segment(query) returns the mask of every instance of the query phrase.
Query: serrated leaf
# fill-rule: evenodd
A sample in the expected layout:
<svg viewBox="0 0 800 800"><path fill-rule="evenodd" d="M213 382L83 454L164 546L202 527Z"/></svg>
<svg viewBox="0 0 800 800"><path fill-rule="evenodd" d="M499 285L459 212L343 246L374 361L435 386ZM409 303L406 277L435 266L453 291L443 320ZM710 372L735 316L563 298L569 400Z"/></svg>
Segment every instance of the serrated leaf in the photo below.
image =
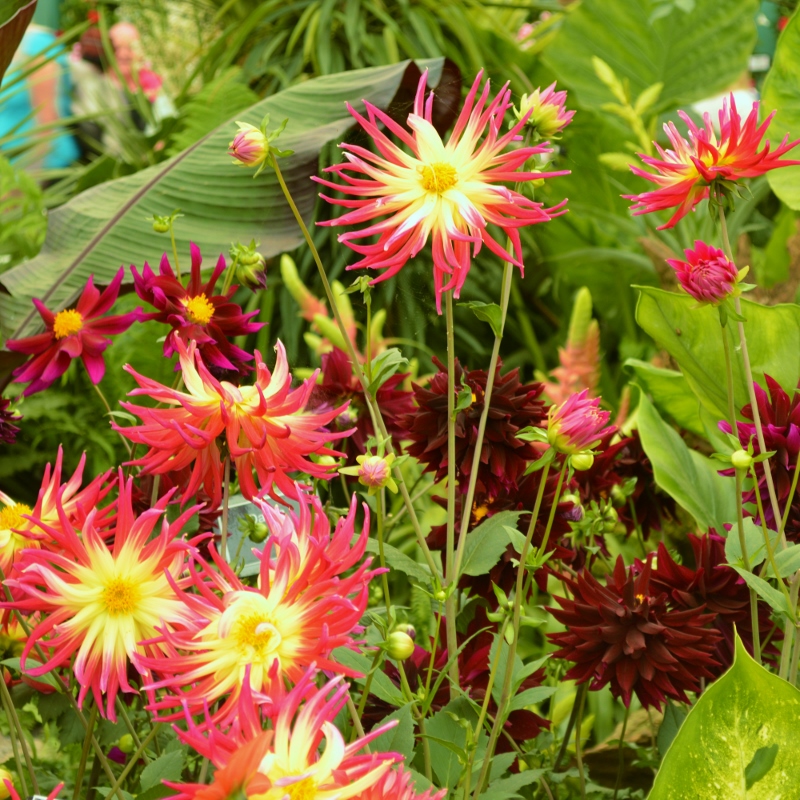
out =
<svg viewBox="0 0 800 800"><path fill-rule="evenodd" d="M409 762L412 758L414 749L414 724L412 716L412 704L408 703L383 719L376 727L380 727L391 721L397 720L398 724L394 727L375 739L370 745L372 750L380 752L397 752L402 754Z"/></svg>
<svg viewBox="0 0 800 800"><path fill-rule="evenodd" d="M766 559L766 550L763 535L761 528L754 523L753 519L748 517L743 520L743 527L745 543L747 550L750 567L756 567ZM738 531L738 525L734 525L728 533L725 544L726 561L732 566L742 566L744 561ZM773 544L777 541L777 532L770 532L775 538Z"/></svg>
<svg viewBox="0 0 800 800"><path fill-rule="evenodd" d="M184 751L180 750L163 754L148 764L142 771L140 778L140 786L143 791L160 784L165 780L176 781L180 780L185 760Z"/></svg>
<svg viewBox="0 0 800 800"><path fill-rule="evenodd" d="M505 527L518 521L521 512L503 511L485 520L467 535L461 572L466 575L477 576L487 574L497 562L510 543Z"/></svg>
<svg viewBox="0 0 800 800"><path fill-rule="evenodd" d="M431 580L430 570L426 565L418 563L396 548L386 543L384 545L384 555L388 566L403 573L416 580L423 585L429 584ZM379 549L378 542L373 539L368 539L365 551L375 554L379 554Z"/></svg>
<svg viewBox="0 0 800 800"><path fill-rule="evenodd" d="M478 319L489 323L495 336L499 336L501 331L502 312L500 306L494 303L488 303L477 301L473 301L459 304L470 309Z"/></svg>

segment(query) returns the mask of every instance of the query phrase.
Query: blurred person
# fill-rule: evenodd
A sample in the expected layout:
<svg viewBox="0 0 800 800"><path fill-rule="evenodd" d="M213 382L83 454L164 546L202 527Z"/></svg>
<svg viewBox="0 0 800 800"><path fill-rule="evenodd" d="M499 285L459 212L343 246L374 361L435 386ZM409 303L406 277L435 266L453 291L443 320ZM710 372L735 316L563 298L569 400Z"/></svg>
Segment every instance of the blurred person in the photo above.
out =
<svg viewBox="0 0 800 800"><path fill-rule="evenodd" d="M42 130L42 126L49 125L70 115L70 82L66 56L61 47L53 48L56 38L53 31L31 22L13 59L6 81L7 88L0 90L0 150L12 151L25 147L23 166L50 170L64 168L73 163L79 156L79 149L72 135L64 127L59 131L58 127ZM17 73L33 65L38 55L39 64L36 70L20 81L11 85ZM15 156L12 160L23 157Z"/></svg>

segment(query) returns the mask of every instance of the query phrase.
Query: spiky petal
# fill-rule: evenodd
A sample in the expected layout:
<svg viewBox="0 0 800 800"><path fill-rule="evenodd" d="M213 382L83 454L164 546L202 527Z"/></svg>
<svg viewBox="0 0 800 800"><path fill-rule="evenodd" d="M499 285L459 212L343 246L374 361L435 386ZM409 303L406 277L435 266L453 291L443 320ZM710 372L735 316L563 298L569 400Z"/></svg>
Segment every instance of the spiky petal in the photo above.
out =
<svg viewBox="0 0 800 800"><path fill-rule="evenodd" d="M607 426L610 416L609 412L599 409L600 398L590 398L588 390L584 390L576 394L570 395L565 402L558 406L551 406L548 419L547 437L550 444L559 452L570 455L596 447L608 433L613 431L613 426Z"/></svg>

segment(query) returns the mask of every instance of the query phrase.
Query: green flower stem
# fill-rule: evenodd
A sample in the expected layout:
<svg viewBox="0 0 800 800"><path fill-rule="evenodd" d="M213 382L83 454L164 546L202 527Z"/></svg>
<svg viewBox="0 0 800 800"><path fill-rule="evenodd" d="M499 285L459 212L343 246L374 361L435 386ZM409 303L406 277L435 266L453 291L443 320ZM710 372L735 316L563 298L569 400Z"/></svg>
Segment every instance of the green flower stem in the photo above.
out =
<svg viewBox="0 0 800 800"><path fill-rule="evenodd" d="M24 796L28 794L27 783L25 779L25 772L19 752L18 739L19 735L17 726L18 724L9 693L2 676L0 676L0 684L2 684L2 704L8 720L9 726L9 738L10 738L18 775L21 781ZM29 770L31 777L34 777L33 772Z"/></svg>
<svg viewBox="0 0 800 800"><path fill-rule="evenodd" d="M509 647L509 650L498 709L487 747L479 779L475 789L474 800L478 800L486 781L496 745L505 720L507 706L511 696L514 663L519 637L524 582L526 571L525 565L539 515L551 463L547 463L542 469L539 488L527 533L520 557L517 573L512 622L513 640ZM567 465L565 461L561 468L548 522L540 551L544 553L552 525Z"/></svg>
<svg viewBox="0 0 800 800"><path fill-rule="evenodd" d="M220 554L223 559L227 560L228 515L229 511L230 479L230 455L228 454L225 459L224 466L223 495L221 526Z"/></svg>
<svg viewBox="0 0 800 800"><path fill-rule="evenodd" d="M728 413L728 419L733 435L738 436L737 418L735 410L732 361L730 351L730 346L725 326L720 326L726 370L726 378ZM735 469L735 484L738 534L744 567L747 571L752 572L745 539L742 495L743 487L742 475L739 470ZM760 665L761 661L760 632L758 617L758 598L754 589L749 586L751 623L753 631L753 650L754 658Z"/></svg>
<svg viewBox="0 0 800 800"><path fill-rule="evenodd" d="M24 736L24 732L7 686L0 674L0 690L8 707L8 713L10 713L9 722L13 724L19 739L19 745L23 755L28 773L29 773L35 794L39 794L39 788L27 742Z"/></svg>
<svg viewBox="0 0 800 800"><path fill-rule="evenodd" d="M144 753L146 747L155 736L161 727L161 723L157 723L151 730L131 757L115 783L112 779L112 787L107 796L117 793L121 798L121 787L128 775L137 763L139 759Z"/></svg>
<svg viewBox="0 0 800 800"><path fill-rule="evenodd" d="M92 702L92 707L88 726L84 740L78 769L75 780L75 785L73 795L73 800L80 800L81 793L84 774L90 748L91 748L91 737L90 735L93 730L96 723L98 712L98 707L96 703Z"/></svg>
<svg viewBox="0 0 800 800"><path fill-rule="evenodd" d="M417 704L418 697L412 691L408 682L403 663L402 661L397 661L397 666L401 681L401 687L405 696L412 702L412 714L416 719L422 741L423 749L424 770L426 778L431 782L433 781L432 774L432 765L431 756L428 738L425 733L425 715Z"/></svg>
<svg viewBox="0 0 800 800"><path fill-rule="evenodd" d="M457 467L456 462L455 357L453 305L453 290L445 292L448 391L447 398L447 451L448 455L446 540L445 559L445 582L447 593L445 605L446 639L447 649L450 654L457 652L458 648L456 625L458 590L458 573L455 569L455 531ZM451 660L449 671L451 701L457 697L460 684L458 658ZM465 504L462 508L462 519L470 520L470 506ZM479 445L475 452L480 453Z"/></svg>
<svg viewBox="0 0 800 800"><path fill-rule="evenodd" d="M348 692L346 700L348 711L349 711L353 725L358 736L362 738L366 735L362 724L360 716L352 699ZM365 745L364 749L366 753L370 752L369 745Z"/></svg>
<svg viewBox="0 0 800 800"><path fill-rule="evenodd" d="M583 761L581 751L581 740L583 717L585 703L588 687L588 683L583 683L581 687L583 691L579 692L580 696L578 712L575 727L575 736L576 758L580 784L581 800L586 800L586 782Z"/></svg>
<svg viewBox="0 0 800 800"><path fill-rule="evenodd" d="M116 708L133 740L134 744L137 748L141 745L141 741L127 713L124 702L117 695L116 702ZM146 753L143 752L142 756L146 765L150 763L150 760Z"/></svg>
<svg viewBox="0 0 800 800"><path fill-rule="evenodd" d="M630 707L626 705L625 709L622 728L619 743L619 751L618 766L613 796L613 800L617 800L617 797L623 775L624 767L624 747L626 730L629 717Z"/></svg>
<svg viewBox="0 0 800 800"><path fill-rule="evenodd" d="M99 386L99 385L93 383L90 378L90 382L101 400L109 416L111 416L112 412L111 408L105 396ZM131 446L128 440L124 437L121 431L119 434L123 444L130 458L132 458L132 453Z"/></svg>
<svg viewBox="0 0 800 800"><path fill-rule="evenodd" d="M363 390L376 433L380 434L383 439L387 440L386 449L391 454L396 454L386 428L379 406L369 390L369 385L345 326L319 253L285 182L274 152L270 158L279 184L306 241L319 272L333 315L342 335L354 370ZM429 550L400 467L394 467L395 480L407 509L419 545L424 555L434 582L442 577Z"/></svg>
<svg viewBox="0 0 800 800"><path fill-rule="evenodd" d="M232 283L235 272L239 259L238 252L234 257L233 262L228 266L223 286L220 294L225 295Z"/></svg>
<svg viewBox="0 0 800 800"><path fill-rule="evenodd" d="M796 491L798 483L798 477L800 477L800 453L798 453L798 458L796 459L791 487L785 506L783 516L781 522L780 532L782 536L784 535L787 522L791 507Z"/></svg>
<svg viewBox="0 0 800 800"><path fill-rule="evenodd" d="M170 226L169 230L175 265L177 279L181 284L181 273L174 230L174 220L170 219Z"/></svg>
<svg viewBox="0 0 800 800"><path fill-rule="evenodd" d="M798 648L796 643L798 636L797 626L787 626L784 635L784 639L782 643L781 657L779 669L779 675L787 679L789 675L793 641L795 644L795 652ZM790 598L790 604L793 609L797 610L798 589L800 589L800 570L794 574L790 584L789 590Z"/></svg>
<svg viewBox="0 0 800 800"><path fill-rule="evenodd" d="M384 655L385 651L377 647L371 667L366 677L364 688L361 695L358 707L358 714L359 718L362 716L367 702L373 678Z"/></svg>
<svg viewBox="0 0 800 800"><path fill-rule="evenodd" d="M384 571L386 568L386 562L384 550L384 525L385 503L385 489L381 489L377 494L378 509L377 520L377 539L378 545L380 566ZM388 633L388 628L391 624L391 603L387 572L383 571L381 575L381 579L387 617L387 635Z"/></svg>
<svg viewBox="0 0 800 800"><path fill-rule="evenodd" d="M572 730L574 729L581 707L582 702L581 695L585 695L588 690L588 683L585 682L578 685L576 694L568 721L564 736L553 764L553 772L557 770L566 752L569 742Z"/></svg>
<svg viewBox="0 0 800 800"><path fill-rule="evenodd" d="M744 327L742 321L737 321L741 352L747 386L760 453L767 453L760 416L754 389L754 378L751 366ZM764 461L763 466L769 497L776 523L782 519L773 480L768 461ZM721 202L719 208L719 214L723 243L727 257L731 262L735 263L729 238L725 214ZM737 295L734 299L734 307L737 315L742 316L741 301ZM782 533L780 537L782 549L787 546L785 537Z"/></svg>

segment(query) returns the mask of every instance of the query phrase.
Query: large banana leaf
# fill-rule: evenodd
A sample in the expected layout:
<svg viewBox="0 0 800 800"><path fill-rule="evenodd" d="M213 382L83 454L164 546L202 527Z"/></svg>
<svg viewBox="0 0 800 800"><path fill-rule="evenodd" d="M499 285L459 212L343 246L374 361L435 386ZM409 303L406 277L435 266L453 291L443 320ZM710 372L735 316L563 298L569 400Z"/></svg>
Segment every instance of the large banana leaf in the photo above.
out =
<svg viewBox="0 0 800 800"><path fill-rule="evenodd" d="M34 13L37 0L0 0L0 83Z"/></svg>
<svg viewBox="0 0 800 800"><path fill-rule="evenodd" d="M0 333L17 338L34 330L39 319L30 301L34 296L44 301L52 311L64 307L78 293L91 273L99 284L107 283L120 266L158 260L169 244L168 238L153 231L148 217L181 208L183 215L176 227L179 254L183 254L182 269L188 266L188 242L197 242L209 262L228 249L231 242L257 240L265 257L299 246L302 237L272 173L267 170L254 181L251 170L236 166L225 151L235 131L234 119L226 120L189 148L161 164L86 191L51 214L46 240L39 256L3 274L0 281L9 294L0 294ZM408 61L395 65L359 70L313 79L272 96L235 115L237 119L258 125L265 114L271 114L272 125L287 117L289 122L277 145L295 153L282 161L282 170L301 213L310 218L318 188L309 178L317 171L319 150L328 142L341 136L354 121L345 108L345 100L358 107L364 99L384 108L406 101L420 74L418 64ZM442 73L443 59L420 63L430 69L430 83L436 85Z"/></svg>

